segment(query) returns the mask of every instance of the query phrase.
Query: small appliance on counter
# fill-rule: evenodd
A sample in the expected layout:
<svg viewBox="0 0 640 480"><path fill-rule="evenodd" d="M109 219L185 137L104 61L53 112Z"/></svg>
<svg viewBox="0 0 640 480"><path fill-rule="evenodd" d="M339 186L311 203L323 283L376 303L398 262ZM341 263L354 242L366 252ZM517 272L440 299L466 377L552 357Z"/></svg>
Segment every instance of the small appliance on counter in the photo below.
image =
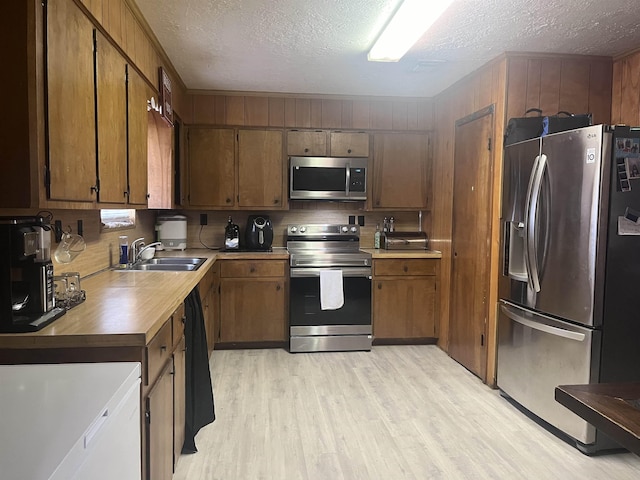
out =
<svg viewBox="0 0 640 480"><path fill-rule="evenodd" d="M267 215L249 215L247 221L245 232L245 249L250 250L267 251L271 250L273 239L273 229L271 221Z"/></svg>
<svg viewBox="0 0 640 480"><path fill-rule="evenodd" d="M424 250L428 248L428 239L426 233L421 231L414 231L412 232L384 232L382 235L382 243L381 247L388 250Z"/></svg>
<svg viewBox="0 0 640 480"><path fill-rule="evenodd" d="M39 330L64 314L67 310L55 306L53 274L53 265L50 257L51 229L42 217L25 217L0 217L0 333L6 333L35 331Z"/></svg>
<svg viewBox="0 0 640 480"><path fill-rule="evenodd" d="M157 249L170 250L185 250L187 246L187 220L186 216L176 214L174 215L162 215L157 217L156 227L157 239L161 244Z"/></svg>
<svg viewBox="0 0 640 480"><path fill-rule="evenodd" d="M228 217L228 222L225 228L225 245L224 250L229 251L236 251L240 249L240 231L238 225L234 224L231 216Z"/></svg>

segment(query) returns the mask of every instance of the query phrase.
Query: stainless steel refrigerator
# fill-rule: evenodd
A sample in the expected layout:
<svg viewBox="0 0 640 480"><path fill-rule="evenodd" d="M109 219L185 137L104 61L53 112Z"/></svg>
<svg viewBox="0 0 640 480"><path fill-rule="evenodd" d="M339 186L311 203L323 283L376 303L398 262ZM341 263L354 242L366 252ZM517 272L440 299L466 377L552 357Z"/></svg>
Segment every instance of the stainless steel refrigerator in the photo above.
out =
<svg viewBox="0 0 640 480"><path fill-rule="evenodd" d="M502 393L565 435L582 451L589 453L612 447L611 440L554 400L554 390L557 385L633 381L640 381L640 225L635 223L640 213L640 130L596 125L518 143L505 148L501 224L502 228L501 271L499 282L499 305L497 383Z"/></svg>

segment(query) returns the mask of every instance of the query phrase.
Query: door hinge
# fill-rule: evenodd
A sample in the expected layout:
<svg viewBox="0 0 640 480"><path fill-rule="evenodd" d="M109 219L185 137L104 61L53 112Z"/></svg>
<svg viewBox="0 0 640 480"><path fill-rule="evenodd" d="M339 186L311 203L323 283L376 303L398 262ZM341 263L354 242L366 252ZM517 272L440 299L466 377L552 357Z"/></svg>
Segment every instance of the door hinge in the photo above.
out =
<svg viewBox="0 0 640 480"><path fill-rule="evenodd" d="M147 425L150 425L151 421L151 415L150 411L146 411L145 414L145 420Z"/></svg>
<svg viewBox="0 0 640 480"><path fill-rule="evenodd" d="M488 141L487 148L490 152L491 151L492 145L492 139L490 138L488 138Z"/></svg>
<svg viewBox="0 0 640 480"><path fill-rule="evenodd" d="M484 346L484 334L481 334L480 343L481 346Z"/></svg>

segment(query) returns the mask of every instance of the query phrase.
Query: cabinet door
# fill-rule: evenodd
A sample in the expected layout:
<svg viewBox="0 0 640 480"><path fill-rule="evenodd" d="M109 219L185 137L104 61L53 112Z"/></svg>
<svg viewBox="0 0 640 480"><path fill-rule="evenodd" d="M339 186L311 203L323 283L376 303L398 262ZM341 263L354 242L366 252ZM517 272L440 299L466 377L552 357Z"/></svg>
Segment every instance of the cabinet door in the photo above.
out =
<svg viewBox="0 0 640 480"><path fill-rule="evenodd" d="M96 80L98 143L98 176L100 183L98 198L100 202L117 203L125 203L127 187L127 150L126 111L127 107L126 76L126 62L113 45L101 34L97 32L96 45Z"/></svg>
<svg viewBox="0 0 640 480"><path fill-rule="evenodd" d="M235 145L233 129L200 128L189 128L188 135L189 189L189 202L190 206L215 207L229 207L234 205L235 189Z"/></svg>
<svg viewBox="0 0 640 480"><path fill-rule="evenodd" d="M289 131L287 134L287 154L293 156L327 156L327 133L324 131Z"/></svg>
<svg viewBox="0 0 640 480"><path fill-rule="evenodd" d="M185 437L185 412L186 374L185 370L186 362L186 348L184 336L182 338L175 350L173 356L174 366L173 385L173 407L174 417L173 436L174 440L173 455L173 466L174 470L181 453Z"/></svg>
<svg viewBox="0 0 640 480"><path fill-rule="evenodd" d="M128 64L127 71L128 103L127 108L127 126L129 134L128 159L128 200L130 204L139 205L147 205L148 184L147 180L148 170L148 119L147 102L150 97L150 93L145 80Z"/></svg>
<svg viewBox="0 0 640 480"><path fill-rule="evenodd" d="M47 65L48 161L50 176L49 198L55 200L86 201L95 201L96 171L96 137L93 40L94 30L93 26L72 0L49 0L47 4L46 34L47 38Z"/></svg>
<svg viewBox="0 0 640 480"><path fill-rule="evenodd" d="M221 282L220 315L220 342L285 341L285 284L284 279L276 278L257 278L253 279L223 278Z"/></svg>
<svg viewBox="0 0 640 480"><path fill-rule="evenodd" d="M375 134L374 139L373 203L373 208L413 208L424 209L428 208L428 202L430 171L428 151L428 138L426 134L396 134L391 133L387 134Z"/></svg>
<svg viewBox="0 0 640 480"><path fill-rule="evenodd" d="M369 134L362 132L331 132L330 137L330 155L338 157L368 157L369 153Z"/></svg>
<svg viewBox="0 0 640 480"><path fill-rule="evenodd" d="M269 130L238 130L238 161L239 207L254 207L281 208L283 195L283 155L282 132Z"/></svg>
<svg viewBox="0 0 640 480"><path fill-rule="evenodd" d="M148 478L154 480L171 480L173 473L173 456L174 446L173 433L174 423L173 414L174 410L173 401L173 388L172 361L170 360L147 397L147 408L146 412L147 430L148 465L147 466Z"/></svg>
<svg viewBox="0 0 640 480"><path fill-rule="evenodd" d="M414 338L435 337L435 296L436 276L426 277L397 277L374 280L373 301L373 330L375 338Z"/></svg>

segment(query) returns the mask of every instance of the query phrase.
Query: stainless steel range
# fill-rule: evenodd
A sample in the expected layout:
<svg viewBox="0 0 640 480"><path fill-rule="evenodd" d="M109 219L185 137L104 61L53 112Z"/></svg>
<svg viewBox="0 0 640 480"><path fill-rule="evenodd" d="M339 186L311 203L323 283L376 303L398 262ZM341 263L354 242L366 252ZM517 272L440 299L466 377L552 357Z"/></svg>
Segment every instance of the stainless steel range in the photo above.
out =
<svg viewBox="0 0 640 480"><path fill-rule="evenodd" d="M290 257L290 352L303 352L371 350L372 338L371 305L371 255L360 250L359 236L360 228L356 225L307 224L303 225L288 225L287 230L287 247Z"/></svg>

